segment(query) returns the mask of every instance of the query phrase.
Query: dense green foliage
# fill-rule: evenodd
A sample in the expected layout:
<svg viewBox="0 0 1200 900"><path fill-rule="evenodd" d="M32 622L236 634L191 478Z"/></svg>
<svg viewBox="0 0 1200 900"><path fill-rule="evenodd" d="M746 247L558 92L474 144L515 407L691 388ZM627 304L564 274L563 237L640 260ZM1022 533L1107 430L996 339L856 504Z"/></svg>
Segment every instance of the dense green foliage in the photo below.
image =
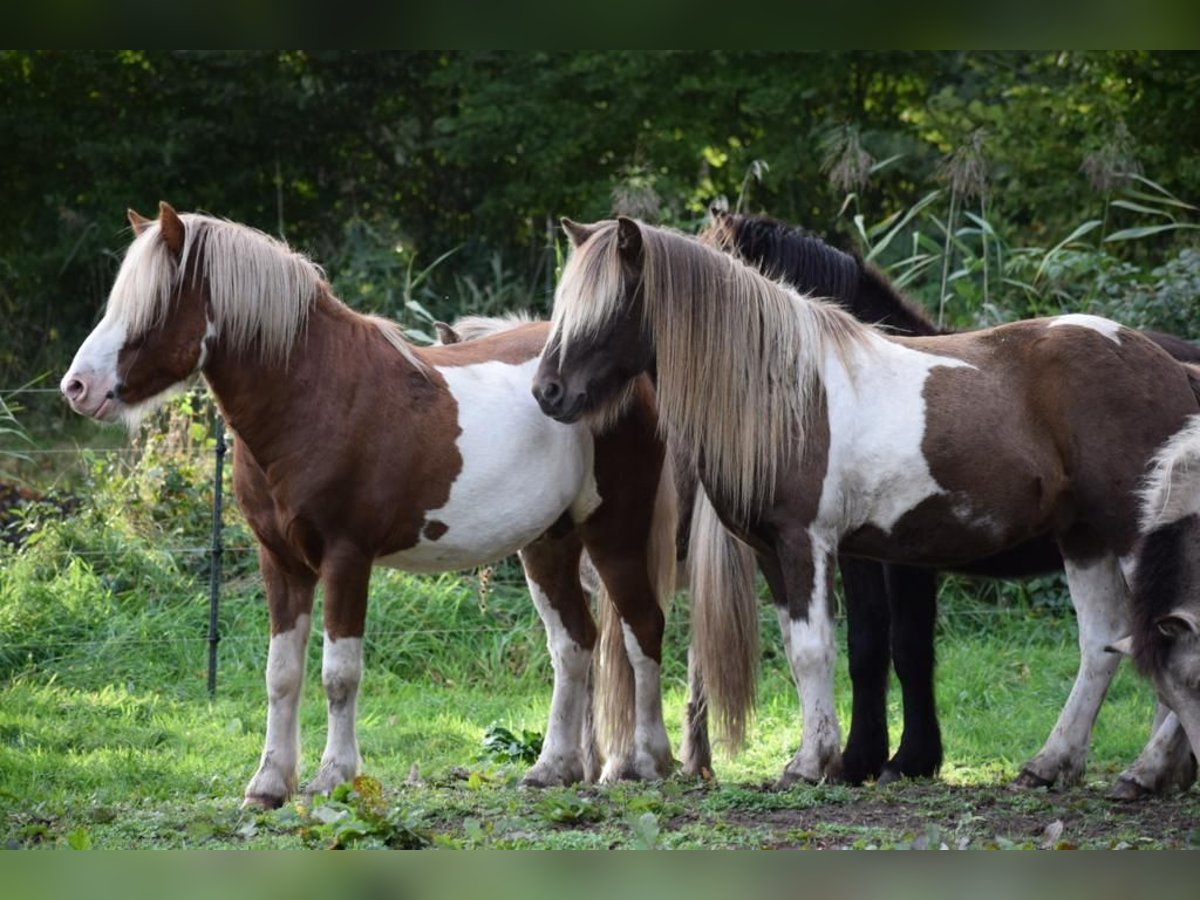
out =
<svg viewBox="0 0 1200 900"><path fill-rule="evenodd" d="M125 242L125 207L152 213L159 199L256 225L309 250L352 303L404 317L412 299L444 318L469 308L545 307L554 261L547 226L562 214L588 220L619 210L693 229L714 200L773 214L861 246L855 212L868 224L896 216L941 189L877 259L894 266L918 253L935 256L910 281L935 306L965 257L945 236L946 225L963 241L986 219L991 236L989 286L954 293L967 307L949 314L973 322L985 301L1009 318L1045 306L998 278L1005 248L1052 247L1089 219L1104 223L1085 238L1091 245L1120 228L1185 219L1193 212L1127 176L1139 172L1184 201L1200 199L1200 55L1188 53L646 52L559 52L555 53L59 52L0 52L0 178L8 207L0 229L0 388L61 367L101 305ZM1075 295L1093 296L1091 271L1134 264L1136 279L1171 260L1180 232L1172 230L1116 246L1073 273ZM984 181L956 180L974 146ZM450 250L455 252L425 279L413 278Z"/></svg>

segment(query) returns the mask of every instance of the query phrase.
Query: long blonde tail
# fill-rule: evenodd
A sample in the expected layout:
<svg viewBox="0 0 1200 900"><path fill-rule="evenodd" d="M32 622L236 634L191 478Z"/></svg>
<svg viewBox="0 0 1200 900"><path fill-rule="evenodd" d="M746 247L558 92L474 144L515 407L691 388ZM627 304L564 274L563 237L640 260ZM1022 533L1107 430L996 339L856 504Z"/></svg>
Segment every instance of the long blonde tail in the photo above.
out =
<svg viewBox="0 0 1200 900"><path fill-rule="evenodd" d="M599 635L593 660L595 717L601 743L607 756L619 756L628 751L632 743L635 725L635 690L633 670L625 648L622 621L598 576L595 591L599 615ZM651 584L659 607L666 613L675 589L676 573L676 537L678 522L675 480L670 455L664 453L647 545L647 562Z"/></svg>
<svg viewBox="0 0 1200 900"><path fill-rule="evenodd" d="M716 733L732 756L744 745L747 722L755 708L759 657L759 625L755 578L756 566L753 551L724 528L706 494L701 490L697 494L693 509L689 553L693 660L705 693L705 698L691 698L695 704L705 699L713 715Z"/></svg>

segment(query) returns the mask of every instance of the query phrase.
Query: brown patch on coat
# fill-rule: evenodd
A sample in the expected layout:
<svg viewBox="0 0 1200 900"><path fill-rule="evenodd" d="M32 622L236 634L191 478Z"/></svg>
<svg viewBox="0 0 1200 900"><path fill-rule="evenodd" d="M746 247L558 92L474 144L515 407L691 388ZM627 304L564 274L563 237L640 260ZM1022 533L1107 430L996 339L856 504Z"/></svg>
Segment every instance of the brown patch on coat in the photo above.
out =
<svg viewBox="0 0 1200 900"><path fill-rule="evenodd" d="M436 541L442 537L448 530L448 526L443 521L432 519L427 522L422 532L423 536L430 541Z"/></svg>
<svg viewBox="0 0 1200 900"><path fill-rule="evenodd" d="M654 504L644 500L655 497L666 449L657 435L657 414L653 389L647 376L637 378L626 413L595 440L594 473L601 504L579 528L586 547L624 624L632 630L643 652L657 663L661 661L661 648L665 619L658 605L646 555L654 513Z"/></svg>
<svg viewBox="0 0 1200 900"><path fill-rule="evenodd" d="M433 365L445 367L472 365L493 360L514 365L522 364L539 355L549 334L550 322L532 322L469 341L461 341L451 344L421 348L418 352L421 358Z"/></svg>
<svg viewBox="0 0 1200 900"><path fill-rule="evenodd" d="M455 443L460 432L457 405L437 370L419 371L387 342L374 325L322 293L312 309L302 352L292 354L287 380L280 379L254 358L232 355L218 342L205 369L225 415L248 452L235 454L235 478L239 501L259 540L332 582L328 568L344 570L338 577L357 581L359 567L369 571L372 559L416 546L428 524L426 512L444 506L463 463ZM339 636L354 636L362 611L327 603L327 630ZM336 434L337 440L323 440L325 434Z"/></svg>
<svg viewBox="0 0 1200 900"><path fill-rule="evenodd" d="M1122 329L1120 345L1098 333L1078 327L1048 327L1047 320L1033 320L982 332L923 339L893 339L904 346L965 360L978 368L934 368L925 383L926 427L922 448L932 476L945 493L930 497L901 517L888 534L871 525L857 530L842 543L850 553L942 567L960 565L998 552L1043 533L1054 534L1066 555L1083 561L1106 552L1127 554L1136 540L1137 490L1151 454L1193 413L1183 369L1154 343L1132 331Z"/></svg>

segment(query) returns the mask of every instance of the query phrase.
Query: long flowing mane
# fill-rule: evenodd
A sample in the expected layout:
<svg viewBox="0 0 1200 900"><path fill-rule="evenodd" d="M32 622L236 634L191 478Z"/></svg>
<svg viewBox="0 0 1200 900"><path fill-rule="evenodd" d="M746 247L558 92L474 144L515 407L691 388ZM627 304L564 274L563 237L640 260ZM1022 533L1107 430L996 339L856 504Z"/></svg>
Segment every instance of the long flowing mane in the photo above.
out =
<svg viewBox="0 0 1200 900"><path fill-rule="evenodd" d="M1180 592L1185 589L1182 558L1190 552L1187 548L1195 539L1195 518L1200 512L1200 414L1189 418L1187 424L1162 447L1152 460L1141 496L1141 530L1143 536L1133 583L1136 599L1134 603L1134 659L1141 671L1150 675L1162 667L1169 651L1170 641L1159 632L1156 621L1186 599Z"/></svg>
<svg viewBox="0 0 1200 900"><path fill-rule="evenodd" d="M701 239L737 256L748 264L757 268L773 280L782 281L802 291L838 298L840 303L859 320L911 335L931 335L943 333L922 308L902 295L880 271L857 256L837 249L804 229L767 216L717 212Z"/></svg>
<svg viewBox="0 0 1200 900"><path fill-rule="evenodd" d="M1200 415L1189 417L1185 426L1163 445L1151 461L1141 495L1142 502L1140 527L1144 534L1191 514L1200 513Z"/></svg>
<svg viewBox="0 0 1200 900"><path fill-rule="evenodd" d="M130 335L142 334L158 325L167 314L170 300L185 278L207 282L214 328L234 352L255 351L265 363L285 363L307 323L309 313L318 296L324 293L332 303L341 303L328 292L323 270L303 254L291 249L287 244L249 226L198 214L181 214L185 236L180 259L176 261L161 236L160 224L156 222L148 226L129 247L108 299L107 314L124 322ZM396 349L417 366L421 366L395 323L373 315L367 317Z"/></svg>
<svg viewBox="0 0 1200 900"><path fill-rule="evenodd" d="M681 233L638 223L643 241L643 321L656 346L659 408L666 425L703 459L704 471L738 516L744 517L773 493L778 474L793 455L803 453L804 436L823 407L820 370L829 349L844 357L852 343L863 341L869 330L836 306L811 300L786 286L771 281L733 257ZM571 343L595 334L614 317L630 314L624 294L617 222L606 222L569 258L557 290L550 346L556 341L565 360Z"/></svg>

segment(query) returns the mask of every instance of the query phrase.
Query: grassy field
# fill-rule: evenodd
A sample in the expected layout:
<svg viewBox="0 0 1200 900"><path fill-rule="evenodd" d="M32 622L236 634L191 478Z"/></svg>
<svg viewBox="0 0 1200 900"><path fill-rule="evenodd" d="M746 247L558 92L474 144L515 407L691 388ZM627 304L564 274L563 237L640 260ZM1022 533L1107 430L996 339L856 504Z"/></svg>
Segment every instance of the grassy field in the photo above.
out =
<svg viewBox="0 0 1200 900"><path fill-rule="evenodd" d="M768 789L799 742L799 710L772 613L763 606L764 651L759 711L743 756L717 759L715 780L530 791L515 786L527 764L486 752L484 738L493 724L532 738L545 727L551 677L544 637L513 561L481 572L422 578L380 570L373 581L358 729L366 771L357 784L326 801L298 800L271 814L239 810L241 795L261 752L265 715L266 615L249 536L233 508L227 514L218 693L210 700L206 690L208 475L207 436L192 412L175 407L128 458L99 455L78 459L71 487L80 500L65 514L54 503L22 513L20 546L0 546L0 842L11 847L939 847L1188 847L1200 842L1200 792L1129 806L1103 798L1111 779L1141 750L1153 711L1152 691L1124 666L1100 715L1087 782L1071 791L1011 793L1004 786L1045 739L1069 691L1077 662L1074 622L1057 578L1016 586L944 584L939 633L938 697L948 758L939 781L885 787L825 785L775 792ZM677 742L685 699L686 602L670 613L664 673L668 727ZM304 776L312 776L325 739L319 639L312 641L303 710ZM843 652L837 677L843 727L849 724L849 692ZM899 737L898 691L892 690L893 746Z"/></svg>
<svg viewBox="0 0 1200 900"><path fill-rule="evenodd" d="M261 749L264 710L262 610L243 599L223 647L218 698L205 696L205 644L198 638L205 611L198 595L183 606L197 622L190 636L112 634L110 638L22 667L0 688L0 829L8 846L177 847L412 846L463 847L545 847L1042 846L1191 846L1200 802L1196 793L1132 807L1110 803L1102 795L1111 778L1140 750L1153 704L1147 686L1123 670L1100 718L1088 783L1071 791L1010 794L1003 785L1042 743L1069 688L1076 659L1072 619L1056 611L1022 615L990 608L948 609L943 617L939 693L948 756L940 782L854 789L829 784L776 793L767 789L799 739L795 695L772 634L768 636L760 710L748 751L736 760L719 759L713 784L676 778L663 783L530 792L514 786L525 765L488 757L482 737L495 722L518 734L543 730L550 670L540 635L518 590L501 586L482 607L474 578L420 579L383 572L376 593L359 719L366 774L357 787L324 804L299 801L273 813L240 812L238 802ZM325 732L320 680L310 676L304 700L304 773L314 772ZM668 726L676 736L683 704L682 615L676 615L668 668ZM843 659L839 691L844 722L849 712ZM319 645L312 642L309 676L319 670Z"/></svg>

